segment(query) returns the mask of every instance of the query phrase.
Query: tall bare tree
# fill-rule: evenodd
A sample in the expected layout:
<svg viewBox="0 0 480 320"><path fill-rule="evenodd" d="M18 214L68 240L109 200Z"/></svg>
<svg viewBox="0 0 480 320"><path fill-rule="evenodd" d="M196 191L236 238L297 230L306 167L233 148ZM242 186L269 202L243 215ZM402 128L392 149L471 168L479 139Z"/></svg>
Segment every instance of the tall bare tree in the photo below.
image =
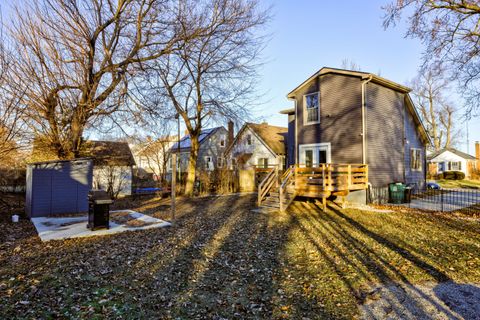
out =
<svg viewBox="0 0 480 320"><path fill-rule="evenodd" d="M128 112L131 105L126 102L129 84L152 61L174 51L179 41L173 22L179 9L175 1L165 0L31 0L23 2L17 9L9 30L14 44L16 60L11 69L9 80L26 93L22 99L23 111L31 120L30 125L43 140L44 146L48 147L60 158L70 158L80 156L83 132L96 120L113 115L121 111ZM185 42L193 35L184 30L181 34Z"/></svg>
<svg viewBox="0 0 480 320"><path fill-rule="evenodd" d="M433 150L437 151L441 149L450 147L454 144L453 133L456 131L454 118L456 114L456 109L448 100L445 96L445 92L448 92L449 86L449 81L445 76L444 71L441 65L437 65L434 67L421 69L418 75L411 83L414 95L416 98L421 117L426 125L429 134L433 141Z"/></svg>
<svg viewBox="0 0 480 320"><path fill-rule="evenodd" d="M0 11L0 161L2 164L9 163L15 159L20 145L22 125L22 120L21 113L17 107L19 102L18 98L22 96L21 90L14 95L11 92L16 88L9 82L8 73L12 63L13 59L7 48L3 31L3 23L1 17L1 9Z"/></svg>
<svg viewBox="0 0 480 320"><path fill-rule="evenodd" d="M180 50L160 59L156 65L158 78L156 84L160 97L166 98L164 103L173 107L183 120L191 139L191 145L185 193L190 196L193 192L201 131L208 119L245 119L253 105L259 55L263 46L265 37L261 36L261 29L268 20L267 11L261 10L257 0L208 0L204 1L182 0L182 13L177 22L180 29L190 34L189 28L204 30L204 34L192 41L184 42Z"/></svg>
<svg viewBox="0 0 480 320"><path fill-rule="evenodd" d="M472 0L396 0L384 7L386 13L383 26L387 27L397 22L405 11L410 13L408 22L409 26L407 36L419 38L425 45L424 63L428 64L432 62L441 61L448 66L454 78L460 80L460 86L466 99L468 113L480 111L480 17L480 2Z"/></svg>

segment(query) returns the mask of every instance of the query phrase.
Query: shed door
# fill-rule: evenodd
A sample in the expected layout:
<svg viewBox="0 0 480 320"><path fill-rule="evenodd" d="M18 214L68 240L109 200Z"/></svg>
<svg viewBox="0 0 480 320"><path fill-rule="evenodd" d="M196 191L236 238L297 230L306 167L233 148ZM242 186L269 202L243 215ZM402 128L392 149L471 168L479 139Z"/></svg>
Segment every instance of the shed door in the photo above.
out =
<svg viewBox="0 0 480 320"><path fill-rule="evenodd" d="M52 171L50 170L41 169L33 168L32 171L33 178L32 179L32 185L31 189L32 194L31 207L31 216L33 217L49 215L51 213L52 205L51 193L52 185Z"/></svg>

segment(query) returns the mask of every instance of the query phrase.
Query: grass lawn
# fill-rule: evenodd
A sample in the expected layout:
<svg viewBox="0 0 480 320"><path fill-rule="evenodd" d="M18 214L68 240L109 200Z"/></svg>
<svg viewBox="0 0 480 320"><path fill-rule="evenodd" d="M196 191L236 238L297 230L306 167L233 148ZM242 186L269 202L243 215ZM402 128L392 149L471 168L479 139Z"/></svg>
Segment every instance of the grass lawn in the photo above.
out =
<svg viewBox="0 0 480 320"><path fill-rule="evenodd" d="M480 181L476 180L449 180L443 179L439 180L433 181L439 184L442 188L447 188L456 189L460 188L475 189L480 189Z"/></svg>
<svg viewBox="0 0 480 320"><path fill-rule="evenodd" d="M196 199L183 199L178 206L178 218L174 227L131 232L108 236L41 243L29 221L13 225L3 216L0 224L0 318L94 318L239 319L249 318L276 319L282 318L301 319L350 319L359 316L358 308L374 285L398 282L413 284L452 281L463 283L480 283L480 220L420 213L405 209L390 213L330 207L327 213L322 213L314 203L294 202L289 211L283 214L262 214L251 212L256 196L227 196ZM168 199L145 198L134 202L120 201L116 207L125 206L164 219L169 217Z"/></svg>

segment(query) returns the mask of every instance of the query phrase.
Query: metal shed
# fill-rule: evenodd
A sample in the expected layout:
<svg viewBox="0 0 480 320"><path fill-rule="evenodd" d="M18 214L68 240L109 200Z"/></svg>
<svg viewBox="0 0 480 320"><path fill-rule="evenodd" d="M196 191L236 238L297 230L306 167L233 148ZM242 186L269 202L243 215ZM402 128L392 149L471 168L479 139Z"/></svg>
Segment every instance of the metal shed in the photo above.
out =
<svg viewBox="0 0 480 320"><path fill-rule="evenodd" d="M25 209L28 217L32 217L47 216L55 214L88 212L88 192L91 188L92 184L93 170L93 161L88 158L82 159L59 161L53 161L32 163L27 166L26 185L26 200Z"/></svg>

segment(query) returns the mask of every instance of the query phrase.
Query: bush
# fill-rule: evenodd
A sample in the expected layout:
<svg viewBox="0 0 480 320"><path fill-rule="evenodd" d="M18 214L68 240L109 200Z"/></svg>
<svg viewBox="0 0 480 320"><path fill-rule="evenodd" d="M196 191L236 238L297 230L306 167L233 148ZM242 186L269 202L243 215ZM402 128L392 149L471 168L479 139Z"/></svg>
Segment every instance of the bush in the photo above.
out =
<svg viewBox="0 0 480 320"><path fill-rule="evenodd" d="M465 179L465 175L463 172L457 171L445 171L444 173L438 174L436 178L440 180L442 179L451 180L461 180Z"/></svg>

